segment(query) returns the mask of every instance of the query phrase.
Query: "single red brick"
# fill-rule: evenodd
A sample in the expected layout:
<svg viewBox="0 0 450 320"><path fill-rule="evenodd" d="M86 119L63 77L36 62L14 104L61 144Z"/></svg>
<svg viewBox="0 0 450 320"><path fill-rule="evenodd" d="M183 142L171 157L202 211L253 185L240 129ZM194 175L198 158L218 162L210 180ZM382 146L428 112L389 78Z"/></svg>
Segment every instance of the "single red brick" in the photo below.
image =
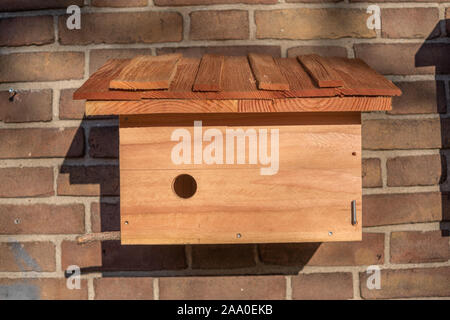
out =
<svg viewBox="0 0 450 320"><path fill-rule="evenodd" d="M247 46L219 46L197 47L175 47L157 48L157 55L172 53L182 53L186 57L202 57L205 53L215 54L219 54L227 56L245 56L251 53L256 53L267 54L276 57L281 57L281 50L279 46L259 45L251 45Z"/></svg>
<svg viewBox="0 0 450 320"><path fill-rule="evenodd" d="M450 220L450 210L448 210L448 196L437 192L431 192L429 193L393 194L385 194L367 195L363 196L362 208L363 212L363 226L367 227L372 226L390 225L401 224Z"/></svg>
<svg viewBox="0 0 450 320"><path fill-rule="evenodd" d="M85 110L85 100L73 100L73 94L75 91L75 89L65 89L61 91L60 95L59 108L59 118L64 120L75 119L83 119L84 114Z"/></svg>
<svg viewBox="0 0 450 320"><path fill-rule="evenodd" d="M66 26L66 17L62 15L59 19L59 40L61 44L66 45L81 44L79 45L106 43L116 43L120 44L137 43L177 42L182 40L183 25L182 16L177 12L165 12L154 11L150 12L132 12L110 13L90 13L84 14L82 19L83 27L78 30L69 30Z"/></svg>
<svg viewBox="0 0 450 320"><path fill-rule="evenodd" d="M172 245L168 246L158 245L147 246L139 245L121 245L119 241L104 241L102 244L102 269L110 271L144 271L167 270L174 270L185 269L187 266L185 252L185 247L181 245Z"/></svg>
<svg viewBox="0 0 450 320"><path fill-rule="evenodd" d="M440 37L440 28L435 28L439 23L439 13L438 8L387 8L381 10L382 24L382 36L386 38L430 38Z"/></svg>
<svg viewBox="0 0 450 320"><path fill-rule="evenodd" d="M7 91L0 91L0 121L4 121L5 123L43 121L48 121L52 120L52 90L40 90L34 91L21 91L15 94L13 98L10 99L10 93Z"/></svg>
<svg viewBox="0 0 450 320"><path fill-rule="evenodd" d="M353 281L351 273L317 273L315 274L301 274L297 276L293 276L291 281L292 291L292 298L302 300L326 300L349 299L353 298Z"/></svg>
<svg viewBox="0 0 450 320"><path fill-rule="evenodd" d="M450 73L450 62L448 58L448 53L450 49L450 44L428 43L403 43L399 44L354 44L355 56L363 60L380 73L385 74L399 75L420 74L446 74Z"/></svg>
<svg viewBox="0 0 450 320"><path fill-rule="evenodd" d="M446 30L447 34L450 34L450 8L447 8L446 11ZM446 0L441 0L444 1L448 1Z"/></svg>
<svg viewBox="0 0 450 320"><path fill-rule="evenodd" d="M395 187L398 186L413 186L418 185L422 186L439 184L445 182L447 175L445 155L434 155L408 156L389 158L386 163L387 169L387 185Z"/></svg>
<svg viewBox="0 0 450 320"><path fill-rule="evenodd" d="M375 150L392 149L428 149L441 148L443 143L443 137L450 136L446 131L449 131L443 127L446 124L438 119L420 119L422 120L410 119L406 120L400 119L384 119L380 120L365 120L362 124L362 141L363 149Z"/></svg>
<svg viewBox="0 0 450 320"><path fill-rule="evenodd" d="M383 3L388 2L419 2L423 3L432 2L447 2L447 0L350 0L350 2L370 2L375 3L379 2Z"/></svg>
<svg viewBox="0 0 450 320"><path fill-rule="evenodd" d="M190 13L191 24L190 37L193 40L220 40L243 39L249 39L249 27L248 12L243 10L222 10L218 11L208 10L203 10L201 11L195 11Z"/></svg>
<svg viewBox="0 0 450 320"><path fill-rule="evenodd" d="M96 300L153 300L153 279L140 277L136 278L124 277L126 278L100 278L94 279L95 297Z"/></svg>
<svg viewBox="0 0 450 320"><path fill-rule="evenodd" d="M50 242L23 242L11 241L13 242L0 243L0 255L3 259L0 259L0 271L7 272L22 272L26 271L49 272L55 271L55 245Z"/></svg>
<svg viewBox="0 0 450 320"><path fill-rule="evenodd" d="M53 178L53 168L37 167L13 167L11 168L0 168L0 181L3 181L0 185L0 197L46 197L54 195Z"/></svg>
<svg viewBox="0 0 450 320"><path fill-rule="evenodd" d="M31 158L54 157L80 157L84 155L84 132L82 128L28 128L24 129L4 129L0 130L0 158Z"/></svg>
<svg viewBox="0 0 450 320"><path fill-rule="evenodd" d="M0 3L0 12L15 11L35 10L50 9L66 8L72 5L83 6L85 0L47 0L43 1L29 0L2 0Z"/></svg>
<svg viewBox="0 0 450 320"><path fill-rule="evenodd" d="M104 203L98 204L100 203L91 203L91 222L92 232L120 231L120 205L117 203Z"/></svg>
<svg viewBox="0 0 450 320"><path fill-rule="evenodd" d="M154 4L158 6L178 6L201 5L224 4L233 4L237 3L252 4L274 4L278 2L278 0L154 0Z"/></svg>
<svg viewBox="0 0 450 320"><path fill-rule="evenodd" d="M444 82L442 81L415 81L413 82L396 82L395 84L399 87L402 92L401 96L393 98L393 103L392 110L387 112L391 114L417 114L440 113L445 113L447 109L446 106L446 98Z"/></svg>
<svg viewBox="0 0 450 320"><path fill-rule="evenodd" d="M148 0L91 0L91 5L95 7L144 7L148 5Z"/></svg>
<svg viewBox="0 0 450 320"><path fill-rule="evenodd" d="M376 38L376 32L367 28L366 21L369 16L365 10L359 9L337 8L300 8L296 9L260 10L255 11L256 37L260 39L335 39L347 37L364 38ZM351 23L341 23L344 21L351 21Z"/></svg>
<svg viewBox="0 0 450 320"><path fill-rule="evenodd" d="M101 267L102 263L102 259L101 242L94 242L83 244L79 244L75 241L63 241L61 245L61 249L62 269L65 270L71 265L75 265L81 268L97 268Z"/></svg>
<svg viewBox="0 0 450 320"><path fill-rule="evenodd" d="M363 159L362 162L362 185L367 188L370 187L381 187L382 185L381 168L381 163L380 159L376 158L371 158L367 159Z"/></svg>
<svg viewBox="0 0 450 320"><path fill-rule="evenodd" d="M4 279L0 279L0 300L75 300L88 299L88 293L87 280L81 279L80 282L80 289L69 289L67 283L72 279L60 278L34 278L12 279L2 278Z"/></svg>
<svg viewBox="0 0 450 320"><path fill-rule="evenodd" d="M57 195L74 196L119 196L119 167L114 165L100 165L98 166L61 166L57 180Z"/></svg>
<svg viewBox="0 0 450 320"><path fill-rule="evenodd" d="M334 2L339 2L342 0L285 0L286 2L291 3L317 3Z"/></svg>
<svg viewBox="0 0 450 320"><path fill-rule="evenodd" d="M84 205L80 204L62 205L32 204L34 205L0 205L0 234L78 234L84 232Z"/></svg>
<svg viewBox="0 0 450 320"><path fill-rule="evenodd" d="M84 75L84 53L80 52L29 52L25 53L16 53L0 55L0 70L3 70L0 74L0 82L45 81L51 81L77 79L82 79Z"/></svg>
<svg viewBox="0 0 450 320"><path fill-rule="evenodd" d="M89 156L93 158L118 158L119 148L119 131L117 126L115 127L92 127L90 131L88 140L89 144Z"/></svg>
<svg viewBox="0 0 450 320"><path fill-rule="evenodd" d="M212 299L229 300L241 300L239 299L251 300L255 299L262 300L278 300L285 299L286 289L286 281L284 277L280 276L247 276L243 277L206 277L176 278L161 278L159 281L159 287L160 299L165 300L183 300L187 299L192 300Z"/></svg>
<svg viewBox="0 0 450 320"><path fill-rule="evenodd" d="M290 48L287 51L287 57L295 57L299 55L316 54L323 56L328 56L332 57L336 56L341 57L347 57L347 50L345 47L335 46L300 46L296 47Z"/></svg>
<svg viewBox="0 0 450 320"><path fill-rule="evenodd" d="M443 297L450 296L450 267L443 267L439 268L424 268L416 269L394 270L381 270L381 287L379 290L375 289L369 290L367 284L367 279L373 274L360 273L361 296L366 299L406 298L419 297Z"/></svg>
<svg viewBox="0 0 450 320"><path fill-rule="evenodd" d="M263 263L277 265L297 265L320 266L342 266L365 265L382 264L384 260L384 234L370 233L363 233L362 241L342 242L306 243L272 244L263 244L259 245L259 249L260 259Z"/></svg>
<svg viewBox="0 0 450 320"><path fill-rule="evenodd" d="M105 64L108 60L113 59L130 59L136 56L141 55L151 55L151 49L98 49L96 50L91 50L90 55L90 64L89 68L90 74L92 74Z"/></svg>
<svg viewBox="0 0 450 320"><path fill-rule="evenodd" d="M255 255L255 249L254 245L236 245L198 245L192 246L192 268L197 269L224 269L252 267L256 266Z"/></svg>
<svg viewBox="0 0 450 320"><path fill-rule="evenodd" d="M438 230L440 231L426 231L428 232L416 231L392 232L390 242L390 248L391 257L390 261L393 263L416 263L431 262L446 261L450 259L449 242L448 236L443 235L444 231Z"/></svg>
<svg viewBox="0 0 450 320"><path fill-rule="evenodd" d="M53 16L29 16L27 17L17 17L0 19L0 30L3 30L0 34L0 46L9 46L40 45L52 43L54 42Z"/></svg>

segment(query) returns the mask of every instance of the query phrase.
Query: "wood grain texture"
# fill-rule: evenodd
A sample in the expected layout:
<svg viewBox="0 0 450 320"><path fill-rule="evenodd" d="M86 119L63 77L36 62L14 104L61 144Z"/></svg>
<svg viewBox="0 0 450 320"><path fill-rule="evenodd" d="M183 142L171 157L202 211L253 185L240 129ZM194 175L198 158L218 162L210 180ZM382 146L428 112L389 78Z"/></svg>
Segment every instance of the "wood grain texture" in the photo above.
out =
<svg viewBox="0 0 450 320"><path fill-rule="evenodd" d="M224 57L219 55L210 54L206 54L202 57L196 78L193 87L193 91L221 91L221 83L222 73L224 61Z"/></svg>
<svg viewBox="0 0 450 320"><path fill-rule="evenodd" d="M209 129L215 129L220 131L225 139L226 129L242 129L244 133L252 134L246 131L254 129L257 136L260 129L283 129L279 131L279 156L283 168L294 168L298 166L307 167L309 162L315 162L315 167L325 169L329 164L328 158L334 157L337 166L345 166L352 152L359 152L358 145L354 143L355 135L359 137L359 129L360 125L359 118L347 117L337 117L333 115L322 115L328 118L328 123L318 122L318 118L313 116L303 117L295 114L289 116L298 118L297 123L308 123L299 126L290 124L277 125L269 124L261 125L258 120L252 125L237 125L233 123L221 124L222 125L211 124L210 118L201 116L189 123L180 124L178 128L186 130L193 139L194 135L194 121L202 121L202 133ZM199 170L215 168L258 168L259 165L249 164L249 143L245 141L245 164L226 164L225 153L222 157L222 164L195 165L192 151L189 164L174 164L171 159L171 150L178 143L170 140L171 135L175 128L162 126L149 126L142 124L141 126L127 127L122 119L120 131L120 164L122 170L165 169L186 169ZM211 143L205 141L202 144L203 148ZM321 154L321 158L315 158L317 154ZM316 139L315 144L310 143ZM158 151L154 150L157 145ZM322 137L319 141L317 137Z"/></svg>
<svg viewBox="0 0 450 320"><path fill-rule="evenodd" d="M259 90L251 70L247 57L225 57L222 72L221 91L215 92L208 92L192 91L200 60L195 58L182 58L178 63L175 75L168 89L141 91L109 90L109 84L121 71L127 64L129 60L111 60L90 77L74 94L74 99L91 100L129 100L152 99L192 99L196 100L209 99L217 100L258 99L266 100L275 99L311 97L358 96L393 96L400 95L401 91L390 81L374 71L359 59L329 58L334 68L344 82L343 87L329 88L319 88L300 63L294 58L276 58L275 62L283 75L288 81L290 90L284 91Z"/></svg>
<svg viewBox="0 0 450 320"><path fill-rule="evenodd" d="M237 243L297 242L320 241L348 241L361 240L361 129L357 115L349 114L330 114L317 117L313 114L305 114L305 118L285 115L270 125L270 115L265 115L266 121L256 121L259 126L242 126L242 129L253 128L279 129L279 173L269 176L260 175L261 164L223 165L175 165L170 160L170 151L177 142L169 140L173 130L188 123L184 116L174 116L170 120L160 117L161 123L153 116L148 116L148 122L126 124L132 119L126 120L122 116L120 121L121 237L123 244ZM192 198L186 199L179 198L172 189L173 179L180 174L190 174L197 181L197 191ZM352 226L351 221L351 200L357 200L358 225ZM229 124L234 128L241 123L255 123L244 115ZM216 123L217 115L204 118L205 130ZM328 123L320 124L320 118L327 118ZM181 123L173 122L178 117ZM226 126L217 128L225 131ZM167 127L163 123L174 124Z"/></svg>
<svg viewBox="0 0 450 320"><path fill-rule="evenodd" d="M106 115L104 114L115 115L141 114L172 113L233 113L238 112L238 100L188 100L166 99L156 99L154 100L126 101L90 101L86 102L86 115Z"/></svg>
<svg viewBox="0 0 450 320"><path fill-rule="evenodd" d="M167 54L169 55L157 56L138 56L132 59L121 71L116 78L110 81L110 89L135 90L168 89L173 78L176 72L176 67L178 62L182 56L181 54Z"/></svg>
<svg viewBox="0 0 450 320"><path fill-rule="evenodd" d="M259 113L269 112L273 113L282 112L337 112L360 111L382 111L391 109L392 97L370 97L366 98L356 97L326 97L324 98L296 98L284 99L262 100L255 99L249 100L190 100L162 99L131 101L90 101L86 102L86 116L103 115L120 115L170 113Z"/></svg>
<svg viewBox="0 0 450 320"><path fill-rule="evenodd" d="M330 63L344 82L344 86L335 89L339 95L364 95L371 96L375 95L384 96L397 96L401 95L401 90L397 87L389 80L379 74L365 63L365 62L359 59L346 59L337 57L335 58L329 58Z"/></svg>
<svg viewBox="0 0 450 320"><path fill-rule="evenodd" d="M301 64L305 67L309 74L315 81L319 87L337 87L345 85L338 73L334 70L332 65L328 62L327 58L323 58L316 54L312 54L310 55L306 55L298 56L297 58Z"/></svg>
<svg viewBox="0 0 450 320"><path fill-rule="evenodd" d="M250 53L248 56L253 73L254 74L258 84L258 88L264 90L282 90L286 91L289 90L289 83L283 75L276 64L272 56L267 55Z"/></svg>

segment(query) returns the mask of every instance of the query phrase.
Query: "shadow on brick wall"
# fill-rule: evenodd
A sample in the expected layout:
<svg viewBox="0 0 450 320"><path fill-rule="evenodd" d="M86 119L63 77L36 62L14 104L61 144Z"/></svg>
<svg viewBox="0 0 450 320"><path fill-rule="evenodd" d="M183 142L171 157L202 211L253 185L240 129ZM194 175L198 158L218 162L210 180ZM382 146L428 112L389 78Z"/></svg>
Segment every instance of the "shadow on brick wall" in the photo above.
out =
<svg viewBox="0 0 450 320"><path fill-rule="evenodd" d="M444 85L447 80L443 77L450 75L450 45L447 43L441 43L434 41L441 33L441 26L447 29L449 33L450 20L446 19L437 23L433 30L416 53L415 56L415 67L430 67L434 68L435 77L436 99L436 106L440 121L440 126L441 142L440 152L442 167L440 185L442 209L442 215L441 228L443 236L449 236L448 223L450 220L450 192L448 177L448 166L449 156L448 149L450 149L450 118L447 117L448 111L448 102L447 97L450 97L450 92L445 92L449 89L450 84Z"/></svg>
<svg viewBox="0 0 450 320"><path fill-rule="evenodd" d="M63 267L73 264L80 265L82 273L102 272L104 276L140 276L153 275L162 276L185 275L245 275L268 274L297 274L309 260L321 243L293 244L266 244L258 246L253 244L217 245L121 245L119 241L104 241L100 243L93 243L63 247ZM93 232L120 231L119 180L119 168L117 164L118 150L118 126L97 126L100 120L84 117L80 126L88 134L86 150L88 157L81 159L66 158L60 168L58 182L58 195L99 197L99 203L94 203L91 207L91 228ZM72 147L80 147L73 142ZM95 164L101 160L101 165Z"/></svg>

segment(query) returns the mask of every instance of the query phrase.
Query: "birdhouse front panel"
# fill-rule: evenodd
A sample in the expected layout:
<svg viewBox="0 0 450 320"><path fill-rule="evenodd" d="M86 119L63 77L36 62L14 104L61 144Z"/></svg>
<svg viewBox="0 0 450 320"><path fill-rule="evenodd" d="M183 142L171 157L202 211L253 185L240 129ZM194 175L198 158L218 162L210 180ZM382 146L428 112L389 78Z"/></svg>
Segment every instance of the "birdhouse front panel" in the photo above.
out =
<svg viewBox="0 0 450 320"><path fill-rule="evenodd" d="M251 54L247 57L229 57L206 55L201 59L184 58L177 54L157 57L142 56L131 60L111 60L88 80L75 94L75 98L87 99L86 114L91 115L118 114L120 119L120 176L121 244L183 244L354 241L361 240L362 203L361 160L361 111L390 109L391 96L401 93L394 85L359 60L336 58L325 59L314 55L275 59L269 56Z"/></svg>

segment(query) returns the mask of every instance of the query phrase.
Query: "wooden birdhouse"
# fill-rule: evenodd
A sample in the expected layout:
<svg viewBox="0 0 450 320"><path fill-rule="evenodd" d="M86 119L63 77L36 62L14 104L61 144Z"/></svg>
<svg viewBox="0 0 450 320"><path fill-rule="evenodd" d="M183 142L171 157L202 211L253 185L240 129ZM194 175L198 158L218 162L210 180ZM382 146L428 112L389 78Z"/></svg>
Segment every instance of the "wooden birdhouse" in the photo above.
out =
<svg viewBox="0 0 450 320"><path fill-rule="evenodd" d="M122 244L188 244L359 241L362 235L361 112L390 110L392 96L402 94L398 88L359 59L325 58L316 55L282 58L256 54L228 57L206 54L200 59L171 54L162 56L140 56L130 60L110 60L101 68L74 94L74 99L86 99L86 115L120 115L120 207Z"/></svg>

